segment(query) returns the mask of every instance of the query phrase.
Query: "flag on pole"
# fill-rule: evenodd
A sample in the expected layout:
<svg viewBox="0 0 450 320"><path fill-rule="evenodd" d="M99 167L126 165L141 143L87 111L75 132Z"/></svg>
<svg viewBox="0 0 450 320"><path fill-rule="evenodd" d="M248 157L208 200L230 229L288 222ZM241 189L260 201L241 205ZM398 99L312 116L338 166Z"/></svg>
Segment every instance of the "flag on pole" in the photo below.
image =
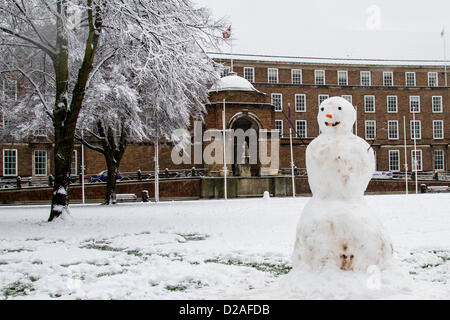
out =
<svg viewBox="0 0 450 320"><path fill-rule="evenodd" d="M227 29L227 30L222 32L222 37L225 39L227 39L231 37L231 24Z"/></svg>
<svg viewBox="0 0 450 320"><path fill-rule="evenodd" d="M444 27L441 32L441 37L445 36L444 35Z"/></svg>

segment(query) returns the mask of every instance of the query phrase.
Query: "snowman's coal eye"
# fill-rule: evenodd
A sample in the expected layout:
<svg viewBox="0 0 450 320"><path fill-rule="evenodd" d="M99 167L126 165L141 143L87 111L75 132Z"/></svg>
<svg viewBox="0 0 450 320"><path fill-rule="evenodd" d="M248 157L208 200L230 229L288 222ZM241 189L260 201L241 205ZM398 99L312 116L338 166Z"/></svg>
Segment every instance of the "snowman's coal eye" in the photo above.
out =
<svg viewBox="0 0 450 320"><path fill-rule="evenodd" d="M338 110L342 110L342 108L340 107L338 107Z"/></svg>
<svg viewBox="0 0 450 320"><path fill-rule="evenodd" d="M321 111L324 111L324 108L322 106Z"/></svg>

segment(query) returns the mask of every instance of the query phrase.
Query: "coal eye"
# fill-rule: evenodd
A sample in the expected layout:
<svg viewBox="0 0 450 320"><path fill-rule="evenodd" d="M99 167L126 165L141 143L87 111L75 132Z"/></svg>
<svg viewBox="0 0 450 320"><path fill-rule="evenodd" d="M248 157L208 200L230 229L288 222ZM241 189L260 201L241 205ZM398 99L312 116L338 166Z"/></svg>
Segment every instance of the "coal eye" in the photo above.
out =
<svg viewBox="0 0 450 320"><path fill-rule="evenodd" d="M338 110L342 110L342 108L340 107L338 107Z"/></svg>
<svg viewBox="0 0 450 320"><path fill-rule="evenodd" d="M324 111L324 108L322 106L321 111Z"/></svg>

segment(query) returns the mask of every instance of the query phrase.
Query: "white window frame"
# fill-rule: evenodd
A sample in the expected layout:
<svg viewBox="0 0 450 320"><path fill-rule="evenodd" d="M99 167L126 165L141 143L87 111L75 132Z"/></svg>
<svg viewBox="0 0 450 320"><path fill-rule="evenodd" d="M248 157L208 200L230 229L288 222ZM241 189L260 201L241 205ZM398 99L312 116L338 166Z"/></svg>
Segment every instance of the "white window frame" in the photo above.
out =
<svg viewBox="0 0 450 320"><path fill-rule="evenodd" d="M70 175L73 176L77 176L78 171L77 164L77 150L73 150L72 160L71 162L71 166Z"/></svg>
<svg viewBox="0 0 450 320"><path fill-rule="evenodd" d="M394 172L399 172L400 170L400 150L389 150L388 160L389 170L389 171ZM393 159L393 157L391 156L395 154L396 155L395 158L397 159Z"/></svg>
<svg viewBox="0 0 450 320"><path fill-rule="evenodd" d="M442 96L432 96L432 113L442 113L443 111L443 100ZM439 109L435 109L435 100L439 101Z"/></svg>
<svg viewBox="0 0 450 320"><path fill-rule="evenodd" d="M440 149L436 149L433 153L433 162L434 170L445 170L445 154L444 150ZM439 164L441 164L441 166L437 167L438 162L438 158L437 154L441 154L439 156L441 161L439 161Z"/></svg>
<svg viewBox="0 0 450 320"><path fill-rule="evenodd" d="M410 113L420 113L420 96L409 96L409 105ZM413 105L412 107L413 99L414 101L416 97L417 99L417 111L414 112L413 109Z"/></svg>
<svg viewBox="0 0 450 320"><path fill-rule="evenodd" d="M13 98L14 102L17 102L18 96L18 82L15 80L3 79L2 94L2 99L5 100L6 92L5 94L7 84L10 83L14 84L12 85L14 89L14 96Z"/></svg>
<svg viewBox="0 0 450 320"><path fill-rule="evenodd" d="M3 175L3 176L7 177L12 176L18 176L18 150L16 149L3 149L2 155ZM11 152L11 151L15 153L15 157L14 155L15 160L15 164L14 173L6 173L5 166L6 161L5 156L6 156L5 153L7 152Z"/></svg>
<svg viewBox="0 0 450 320"><path fill-rule="evenodd" d="M33 176L47 176L48 168L48 151L46 150L34 150L33 155ZM45 156L43 161L44 167L43 166L44 173L37 173L37 169L42 169L36 167L36 157L38 152L42 152Z"/></svg>
<svg viewBox="0 0 450 320"><path fill-rule="evenodd" d="M271 96L271 104L274 105L274 111L277 112L282 112L283 110L283 102L282 93L272 93ZM277 109L277 107L274 102L274 97L279 95L280 101L279 109Z"/></svg>
<svg viewBox="0 0 450 320"><path fill-rule="evenodd" d="M292 84L302 84L303 79L302 74L302 69L291 69L291 80ZM298 72L299 77L299 81L294 81L294 80L296 77L295 73Z"/></svg>
<svg viewBox="0 0 450 320"><path fill-rule="evenodd" d="M325 85L326 83L325 74L325 70L314 70L315 80L315 84L318 85ZM318 79L320 79L319 74L323 74L323 83L318 83Z"/></svg>
<svg viewBox="0 0 450 320"><path fill-rule="evenodd" d="M444 124L443 120L433 120L433 139L444 139ZM437 135L436 132L437 130L435 129L440 129L440 135ZM440 124L440 128L438 128L437 124Z"/></svg>
<svg viewBox="0 0 450 320"><path fill-rule="evenodd" d="M431 87L437 87L438 85L438 73L436 72L428 72L428 86ZM431 77L429 76L433 75L435 79L435 85L431 85L430 81Z"/></svg>
<svg viewBox="0 0 450 320"><path fill-rule="evenodd" d="M414 137L416 140L420 140L421 138L421 120L410 120L410 139L413 140L414 140ZM416 131L418 132L417 137L415 137L415 133ZM418 130L415 130L417 126Z"/></svg>
<svg viewBox="0 0 450 320"><path fill-rule="evenodd" d="M388 120L388 125L387 129L388 136L388 140L398 140L399 138L399 127L398 120ZM395 137L391 137L391 133L390 126L391 124L395 124Z"/></svg>
<svg viewBox="0 0 450 320"><path fill-rule="evenodd" d="M295 125L296 133L297 133L296 137L301 138L307 138L307 120L297 120L295 121ZM299 133L301 133L299 129L299 125L300 123L304 123L304 135L299 135Z"/></svg>
<svg viewBox="0 0 450 320"><path fill-rule="evenodd" d="M364 95L364 112L367 113L375 113L375 96L373 95ZM366 99L371 98L373 99L373 110L368 110L368 100Z"/></svg>
<svg viewBox="0 0 450 320"><path fill-rule="evenodd" d="M278 84L279 83L279 79L278 68L268 68L267 71L267 75L268 83L274 84ZM271 79L271 71L273 71L275 72L274 76L275 74L276 79Z"/></svg>
<svg viewBox="0 0 450 320"><path fill-rule="evenodd" d="M255 71L254 67L245 67L243 68L244 78L247 80L252 83L256 82L255 81ZM247 73L248 71L252 71L250 73L250 78L249 75Z"/></svg>
<svg viewBox="0 0 450 320"><path fill-rule="evenodd" d="M365 120L365 134L366 140L376 140L376 120ZM373 137L369 137L368 133L369 133L368 129L370 128L369 124L373 124Z"/></svg>
<svg viewBox="0 0 450 320"><path fill-rule="evenodd" d="M421 171L423 170L422 151L421 149L416 149L418 150L411 150L411 169L413 172L416 171ZM415 169L416 166L414 157L415 158L419 158L419 162L420 166L417 166L417 169ZM417 155L420 155L420 157L417 157Z"/></svg>
<svg viewBox="0 0 450 320"><path fill-rule="evenodd" d="M384 72L383 73L383 86L393 86L394 84L393 72L391 71L386 71ZM386 75L387 75L390 74L390 78L391 82L390 84L386 84Z"/></svg>
<svg viewBox="0 0 450 320"><path fill-rule="evenodd" d="M398 97L396 96L390 95L386 97L387 111L387 113L398 113ZM394 98L393 100L395 100L395 111L390 110L390 99L391 99Z"/></svg>
<svg viewBox="0 0 450 320"><path fill-rule="evenodd" d="M275 130L278 130L279 132L280 137L283 137L283 120L277 119L275 121ZM281 128L279 129L277 129L277 123L280 124L281 124Z"/></svg>
<svg viewBox="0 0 450 320"><path fill-rule="evenodd" d="M222 70L221 71L221 78L224 77L228 76L231 70L232 69L228 66L224 66Z"/></svg>
<svg viewBox="0 0 450 320"><path fill-rule="evenodd" d="M345 99L352 104L352 95L341 95L341 97Z"/></svg>
<svg viewBox="0 0 450 320"><path fill-rule="evenodd" d="M405 86L410 87L415 87L416 85L416 73L414 72L405 72ZM413 84L408 84L408 75L413 75Z"/></svg>
<svg viewBox="0 0 450 320"><path fill-rule="evenodd" d="M339 86L348 86L348 71L346 70L338 70L337 73L337 81ZM344 74L345 76L345 83L340 84L340 74Z"/></svg>
<svg viewBox="0 0 450 320"><path fill-rule="evenodd" d="M363 86L371 86L371 72L369 71L360 71L360 85ZM364 76L363 78L363 74L368 75L367 81L368 79L368 84L364 84L363 81L363 79L366 80Z"/></svg>
<svg viewBox="0 0 450 320"><path fill-rule="evenodd" d="M306 112L306 94L295 94L294 98L295 100L295 112ZM300 106L298 103L298 97L303 97L303 106Z"/></svg>
<svg viewBox="0 0 450 320"><path fill-rule="evenodd" d="M318 94L318 106L320 106L321 102L327 99L329 98L329 95L327 94ZM321 97L323 98L325 98L321 101Z"/></svg>

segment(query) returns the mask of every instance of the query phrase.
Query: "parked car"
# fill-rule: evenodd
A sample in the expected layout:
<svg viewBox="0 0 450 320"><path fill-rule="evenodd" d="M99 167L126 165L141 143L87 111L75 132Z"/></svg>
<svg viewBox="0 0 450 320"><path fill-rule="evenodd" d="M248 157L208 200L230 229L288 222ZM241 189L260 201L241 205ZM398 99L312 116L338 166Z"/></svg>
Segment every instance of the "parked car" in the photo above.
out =
<svg viewBox="0 0 450 320"><path fill-rule="evenodd" d="M107 177L108 171L106 170L104 170L102 171L96 175L89 177L88 181L92 183L93 182L105 182L107 181ZM123 178L119 171L116 175L116 180L120 180Z"/></svg>

